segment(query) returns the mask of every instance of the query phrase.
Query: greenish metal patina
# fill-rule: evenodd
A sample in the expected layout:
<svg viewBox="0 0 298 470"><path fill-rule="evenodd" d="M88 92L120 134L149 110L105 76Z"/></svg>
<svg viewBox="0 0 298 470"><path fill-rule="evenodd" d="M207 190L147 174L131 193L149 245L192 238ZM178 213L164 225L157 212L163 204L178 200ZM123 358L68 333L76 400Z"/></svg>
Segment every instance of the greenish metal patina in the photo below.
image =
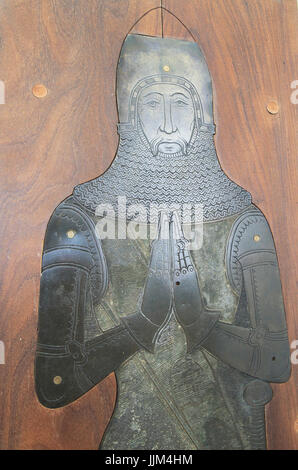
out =
<svg viewBox="0 0 298 470"><path fill-rule="evenodd" d="M249 448L249 442L245 434L238 427L245 424L240 422L239 417L233 415L224 387L218 385L218 369L222 365L206 351L197 351L192 354L187 354L186 338L173 313L167 324L159 334L153 355L146 351L139 351L116 372L118 391L117 406L110 424L101 445L101 449L152 449L169 449L228 448L232 447L236 449ZM102 243L107 260L111 281L105 297L105 306L98 309L97 314L98 322L103 330L120 323L117 312L133 312L135 307L135 299L141 296L147 275L150 258L150 242L146 240L114 241L104 239ZM225 249L228 235L236 218L234 215L221 221L204 225L204 242L201 249L191 252L200 276L200 282L207 304L214 309L220 309L224 306L225 321L233 322L237 304L237 297L230 288L225 273ZM129 292L127 290L127 277L131 280ZM119 435L119 429L125 429L125 436ZM156 435L156 427L153 423L158 423L158 442ZM121 253L125 253L125 263L122 262Z"/></svg>

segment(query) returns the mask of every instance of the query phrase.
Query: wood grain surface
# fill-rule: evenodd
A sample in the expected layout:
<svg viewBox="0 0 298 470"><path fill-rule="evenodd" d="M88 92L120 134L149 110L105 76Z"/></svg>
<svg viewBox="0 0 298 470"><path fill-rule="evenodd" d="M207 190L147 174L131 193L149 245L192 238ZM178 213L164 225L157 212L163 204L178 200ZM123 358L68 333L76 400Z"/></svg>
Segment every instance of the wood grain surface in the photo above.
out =
<svg viewBox="0 0 298 470"><path fill-rule="evenodd" d="M1 208L0 243L0 340L5 343L6 363L0 366L0 449L97 449L113 409L115 397L115 382L113 374L75 403L58 410L49 410L39 404L34 393L33 367L38 310L39 283L42 245L47 221L57 204L71 193L74 185L95 177L108 167L115 154L118 141L116 126L115 72L121 45L128 31L146 32L153 35L169 35L180 38L184 31L173 16L163 9L163 25L160 10L154 10L137 25L137 20L149 10L159 7L161 0L2 0L0 7L0 78L5 84L5 104L0 104L0 176ZM272 228L279 260L290 340L298 339L296 282L298 269L296 249L297 243L296 185L297 135L297 105L291 103L291 82L298 78L294 63L297 52L297 0L163 0L162 5L184 23L205 54L213 79L215 104L214 108L217 127L216 144L221 164L227 175L251 192L254 201L265 214ZM295 365L289 383L274 386L274 398L267 408L268 448L273 449L297 449L298 410L297 401L298 369ZM43 84L47 90L47 95L39 99L31 92L35 84ZM266 106L272 99L279 104L279 112L275 115L268 113Z"/></svg>

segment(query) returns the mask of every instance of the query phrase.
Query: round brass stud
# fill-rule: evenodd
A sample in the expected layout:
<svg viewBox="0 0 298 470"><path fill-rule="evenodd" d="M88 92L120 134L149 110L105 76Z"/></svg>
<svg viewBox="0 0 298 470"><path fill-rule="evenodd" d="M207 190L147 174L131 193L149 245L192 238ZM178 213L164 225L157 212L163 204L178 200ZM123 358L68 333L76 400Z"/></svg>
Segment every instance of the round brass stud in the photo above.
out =
<svg viewBox="0 0 298 470"><path fill-rule="evenodd" d="M169 72L170 71L170 67L167 65L166 64L163 68L163 69L165 72Z"/></svg>
<svg viewBox="0 0 298 470"><path fill-rule="evenodd" d="M70 230L68 231L67 232L67 237L71 239L74 238L75 234L76 236L76 231L74 230Z"/></svg>
<svg viewBox="0 0 298 470"><path fill-rule="evenodd" d="M278 113L279 111L279 106L277 102L275 101L270 101L267 105L267 110L269 113L274 115Z"/></svg>
<svg viewBox="0 0 298 470"><path fill-rule="evenodd" d="M53 379L54 384L56 385L60 385L62 382L62 377L60 376L55 376Z"/></svg>
<svg viewBox="0 0 298 470"><path fill-rule="evenodd" d="M33 95L38 98L43 98L47 95L48 91L46 87L42 84L37 84L33 86L32 91Z"/></svg>
<svg viewBox="0 0 298 470"><path fill-rule="evenodd" d="M261 238L259 235L254 235L253 239L254 239L255 242L259 242Z"/></svg>

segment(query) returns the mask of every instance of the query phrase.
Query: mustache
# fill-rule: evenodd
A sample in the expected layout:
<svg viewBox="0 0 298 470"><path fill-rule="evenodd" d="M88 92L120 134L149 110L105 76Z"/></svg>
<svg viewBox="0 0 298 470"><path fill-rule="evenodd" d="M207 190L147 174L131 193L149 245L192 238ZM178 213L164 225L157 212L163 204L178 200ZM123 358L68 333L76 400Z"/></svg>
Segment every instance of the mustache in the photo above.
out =
<svg viewBox="0 0 298 470"><path fill-rule="evenodd" d="M188 142L178 133L172 133L167 137L163 135L159 134L149 142L150 147L153 154L155 157L158 153L158 148L160 144L165 143L173 143L178 144L181 148L182 151L185 155L187 152L187 148Z"/></svg>

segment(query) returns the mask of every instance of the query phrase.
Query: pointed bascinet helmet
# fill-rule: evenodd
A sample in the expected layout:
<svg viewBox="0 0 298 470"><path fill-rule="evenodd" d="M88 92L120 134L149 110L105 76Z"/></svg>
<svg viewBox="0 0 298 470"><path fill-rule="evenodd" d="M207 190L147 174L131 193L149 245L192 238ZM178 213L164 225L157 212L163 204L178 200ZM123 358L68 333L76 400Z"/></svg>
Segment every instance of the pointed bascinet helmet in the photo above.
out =
<svg viewBox="0 0 298 470"><path fill-rule="evenodd" d="M194 42L169 38L160 38L133 34L129 34L124 41L118 64L117 75L117 99L120 125L137 129L137 102L141 91L154 84L176 84L188 91L192 97L198 129L213 131L213 106L211 77L204 57L198 45Z"/></svg>
<svg viewBox="0 0 298 470"><path fill-rule="evenodd" d="M196 42L187 40L162 37L154 37L129 33L123 43L118 63L116 81L117 87L117 103L119 115L118 131L120 138L117 154L111 165L104 174L93 180L75 187L73 194L76 200L88 210L93 213L100 204L110 204L117 214L119 197L125 197L128 205L142 205L149 215L152 205L201 205L204 221L217 220L241 212L251 204L250 194L228 178L222 170L218 161L213 137L214 133L212 87L211 78L204 56ZM178 123L175 131L163 132L153 111L148 106L143 112L147 121L156 133L149 139L139 115L145 95L150 93L149 89L161 96L160 107L166 117L166 106L172 110L171 97L179 92L188 98L187 106L192 114L187 127L181 107L174 110L176 119L169 118ZM159 139L174 141L176 135L178 140L172 146L177 149L170 152L164 150ZM173 94L166 98L165 89L171 89ZM125 213L125 217L131 219L136 218ZM142 217L142 221L148 221L147 215ZM182 145L177 144L179 137ZM171 103L166 105L166 99ZM183 127L186 132L180 132Z"/></svg>

